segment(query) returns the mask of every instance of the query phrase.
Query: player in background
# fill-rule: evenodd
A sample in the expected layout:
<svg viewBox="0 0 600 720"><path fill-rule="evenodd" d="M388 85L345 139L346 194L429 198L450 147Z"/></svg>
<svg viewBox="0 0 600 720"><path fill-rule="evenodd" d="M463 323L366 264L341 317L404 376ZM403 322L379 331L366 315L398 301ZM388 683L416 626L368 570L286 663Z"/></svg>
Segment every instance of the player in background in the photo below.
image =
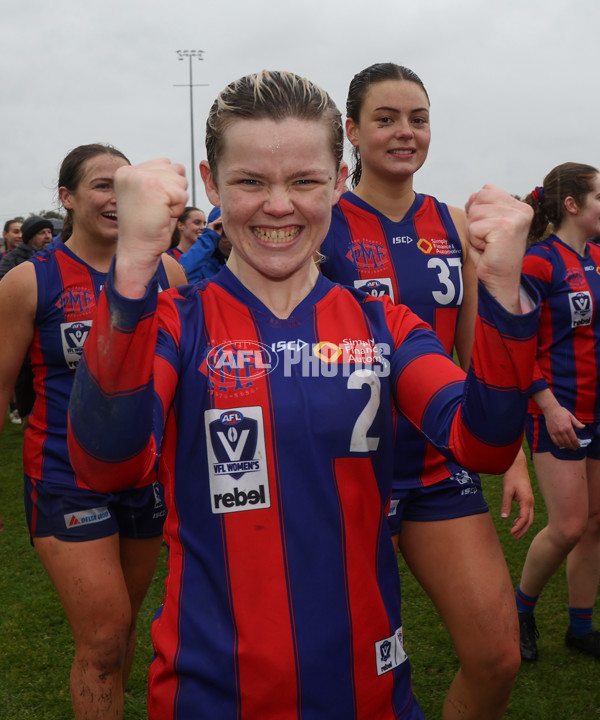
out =
<svg viewBox="0 0 600 720"><path fill-rule="evenodd" d="M9 252L18 246L22 240L22 233L21 231L22 221L18 219L12 219L5 222L3 230L3 248L0 252L0 259L8 252Z"/></svg>
<svg viewBox="0 0 600 720"><path fill-rule="evenodd" d="M92 144L77 147L64 158L59 175L59 198L67 213L62 242L10 270L0 282L0 336L11 340L0 344L0 404L2 419L18 372L28 352L32 363L36 398L24 439L23 454L26 514L33 545L60 598L73 633L76 648L69 685L76 720L96 718L110 719L123 718L123 692L134 655L136 616L153 575L160 549L165 511L159 487L146 477L147 487L114 494L95 494L82 487L67 458L67 407L73 379L92 320L93 312L116 249L118 223L113 179L116 169L130 163L121 152L109 146ZM161 287L186 282L182 269L171 257L157 271Z"/></svg>
<svg viewBox="0 0 600 720"><path fill-rule="evenodd" d="M182 254L186 253L193 245L204 230L207 222L205 212L193 206L187 206L182 214L178 219L172 236L171 247L167 253L179 261Z"/></svg>
<svg viewBox="0 0 600 720"><path fill-rule="evenodd" d="M368 717L391 720L423 718L410 687L410 667L402 645L399 576L387 522L393 460L393 402L447 454L499 471L507 468L519 449L534 361L537 312L520 313L520 270L531 210L495 187L487 186L469 201L470 237L483 285L472 367L468 376L447 356L432 330L408 309L332 283L319 273L312 256L322 243L346 179L341 115L325 91L290 73L264 71L233 82L220 93L209 114L206 133L207 159L200 164L208 199L222 210L223 225L233 246L227 265L211 280L158 294L152 278L159 258L170 242L172 219L178 217L188 199L183 168L163 160L118 170L115 178L119 211L119 248L77 374L70 405L70 453L75 467L97 491L125 489L159 462L169 510L164 533L170 552L164 604L152 628L155 653L149 676L149 719L234 717L267 720ZM506 630L499 619L497 635Z"/></svg>
<svg viewBox="0 0 600 720"><path fill-rule="evenodd" d="M346 135L353 147L354 165L350 180L352 190L345 193L333 210L332 225L322 248L322 272L334 281L407 305L433 328L450 357L455 348L462 368L469 367L477 307L477 276L467 248L465 212L414 190L414 175L426 160L430 142L430 101L421 79L411 70L393 63L377 63L360 72L351 80L347 101ZM492 720L503 717L519 666L518 630L511 579L478 476L437 452L402 416L397 420L397 456L390 521L393 536L414 575L433 601L449 631L461 665L445 699L442 719ZM533 497L523 450L513 468L504 477L501 515L508 518L512 500L519 502L519 513L510 531L518 540L533 521Z"/></svg>
<svg viewBox="0 0 600 720"><path fill-rule="evenodd" d="M537 640L538 633L533 612L542 590L566 558L569 604L569 622L565 639L567 646L600 659L600 632L593 629L593 612L600 574L600 321L600 248L588 239L600 234L600 173L592 166L568 162L555 167L526 199L535 212L530 238L533 242L524 259L523 270L540 293L542 305L538 335L538 373L533 385L527 425L527 437L538 481L548 513L548 523L534 538L529 548L516 594L521 633L521 653L524 660L534 661L538 658ZM550 224L553 232L542 241Z"/></svg>

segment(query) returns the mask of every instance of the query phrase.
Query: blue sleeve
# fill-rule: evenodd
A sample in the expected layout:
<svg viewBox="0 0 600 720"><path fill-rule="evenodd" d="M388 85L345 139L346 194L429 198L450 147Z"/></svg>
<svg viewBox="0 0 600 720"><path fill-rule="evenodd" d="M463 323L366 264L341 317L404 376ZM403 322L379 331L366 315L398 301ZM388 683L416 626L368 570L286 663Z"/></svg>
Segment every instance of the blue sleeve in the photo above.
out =
<svg viewBox="0 0 600 720"><path fill-rule="evenodd" d="M220 235L211 229L205 228L192 247L185 253L181 255L179 261L186 273L188 282L193 283L205 278L207 276L204 271L206 264L210 262L220 239Z"/></svg>

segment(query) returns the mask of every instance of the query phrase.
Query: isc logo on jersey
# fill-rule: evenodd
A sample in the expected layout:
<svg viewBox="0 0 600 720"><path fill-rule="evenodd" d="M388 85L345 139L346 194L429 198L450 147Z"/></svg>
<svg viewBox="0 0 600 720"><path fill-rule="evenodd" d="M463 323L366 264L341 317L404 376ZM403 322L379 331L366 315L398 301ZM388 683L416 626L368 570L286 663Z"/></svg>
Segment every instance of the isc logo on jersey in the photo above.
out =
<svg viewBox="0 0 600 720"><path fill-rule="evenodd" d="M71 370L76 368L83 352L83 347L92 325L92 320L86 320L80 321L61 323L60 328L63 352L66 364Z"/></svg>
<svg viewBox="0 0 600 720"><path fill-rule="evenodd" d="M228 513L270 507L270 498L267 469L262 408L257 406L229 409L212 409L205 411L205 422L212 511L216 513Z"/></svg>
<svg viewBox="0 0 600 720"><path fill-rule="evenodd" d="M576 327L590 325L592 321L593 309L593 303L590 291L579 291L581 292L569 293L569 299L571 314L571 327L574 328Z"/></svg>
<svg viewBox="0 0 600 720"><path fill-rule="evenodd" d="M394 295L392 281L390 277L364 280L366 279L354 280L354 287L374 297L381 297L388 295L394 302Z"/></svg>

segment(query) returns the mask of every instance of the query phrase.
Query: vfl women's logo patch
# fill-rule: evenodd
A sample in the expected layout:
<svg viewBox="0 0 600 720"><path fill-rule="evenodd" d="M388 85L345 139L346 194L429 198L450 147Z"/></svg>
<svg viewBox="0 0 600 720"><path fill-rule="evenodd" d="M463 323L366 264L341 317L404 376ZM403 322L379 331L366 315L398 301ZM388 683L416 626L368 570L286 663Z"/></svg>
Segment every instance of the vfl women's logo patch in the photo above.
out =
<svg viewBox="0 0 600 720"><path fill-rule="evenodd" d="M389 295L394 302L394 296L392 282L391 278L378 278L376 279L368 279L355 280L354 283L355 288L375 297L382 297L385 295Z"/></svg>
<svg viewBox="0 0 600 720"><path fill-rule="evenodd" d="M574 328L576 327L590 325L592 321L593 309L593 300L589 291L579 291L581 292L569 293L569 299L571 315L571 327Z"/></svg>
<svg viewBox="0 0 600 720"><path fill-rule="evenodd" d="M403 633L402 626L396 630L395 635L375 643L377 675L381 675L397 667L408 659L403 647Z"/></svg>
<svg viewBox="0 0 600 720"><path fill-rule="evenodd" d="M219 419L211 422L209 426L212 446L218 462L227 468L227 473L236 480L243 476L245 472L254 472L258 461L254 460L257 444L257 421L243 415L239 410L231 410L221 414Z"/></svg>
<svg viewBox="0 0 600 720"><path fill-rule="evenodd" d="M70 369L76 369L83 352L83 347L88 335L92 324L91 320L61 323L60 328L64 358L67 365Z"/></svg>
<svg viewBox="0 0 600 720"><path fill-rule="evenodd" d="M228 409L213 409L205 411L205 422L212 509L214 513L222 513L256 509L260 507L270 507L270 500L264 434L264 427L261 406Z"/></svg>

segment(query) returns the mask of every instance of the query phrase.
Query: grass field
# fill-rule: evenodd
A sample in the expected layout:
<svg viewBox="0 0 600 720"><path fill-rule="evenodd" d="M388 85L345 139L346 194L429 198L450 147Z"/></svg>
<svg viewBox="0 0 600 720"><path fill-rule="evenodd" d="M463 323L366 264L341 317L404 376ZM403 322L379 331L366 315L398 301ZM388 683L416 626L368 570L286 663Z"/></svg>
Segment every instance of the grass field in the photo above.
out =
<svg viewBox="0 0 600 720"><path fill-rule="evenodd" d="M21 453L22 435L20 428L7 422L0 440L0 509L6 529L0 540L0 720L65 720L72 717L68 684L73 647L69 628L53 588L46 576L29 541L23 510ZM535 665L524 665L521 669L506 718L513 720L600 720L600 662L572 652L563 645L567 620L567 597L564 569L553 577L535 613L540 631L540 659ZM416 694L428 720L439 718L443 699L457 667L456 658L445 629L432 605L405 567L401 566L403 587L405 644L413 665L413 682ZM152 655L149 634L151 619L160 601L165 567L164 552L140 615L138 651L125 701L125 720L145 720L146 671ZM513 579L516 584L528 545L535 531L544 525L544 507L536 488L536 524L523 540L516 542L509 535L510 521L498 522L497 527ZM499 516L501 481L496 476L484 479L487 498L496 520Z"/></svg>

